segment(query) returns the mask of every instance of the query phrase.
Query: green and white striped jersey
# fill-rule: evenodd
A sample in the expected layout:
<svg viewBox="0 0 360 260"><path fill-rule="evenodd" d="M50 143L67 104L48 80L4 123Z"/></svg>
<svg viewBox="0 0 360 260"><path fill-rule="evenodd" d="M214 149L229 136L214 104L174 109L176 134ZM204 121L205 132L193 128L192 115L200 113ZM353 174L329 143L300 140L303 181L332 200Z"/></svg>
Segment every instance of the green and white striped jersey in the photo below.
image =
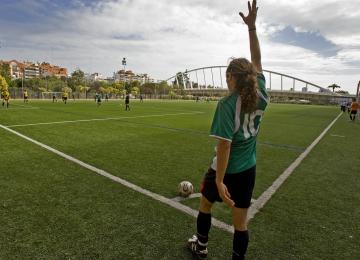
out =
<svg viewBox="0 0 360 260"><path fill-rule="evenodd" d="M230 141L231 145L229 160L226 172L229 174L242 172L256 165L256 140L263 114L267 105L269 100L265 85L265 78L263 74L258 74L258 88L257 92L258 96L257 110L252 113L245 113L241 111L241 98L238 92L235 92L228 96L220 100L217 106L211 128L210 136ZM217 170L217 160L216 155L210 168Z"/></svg>

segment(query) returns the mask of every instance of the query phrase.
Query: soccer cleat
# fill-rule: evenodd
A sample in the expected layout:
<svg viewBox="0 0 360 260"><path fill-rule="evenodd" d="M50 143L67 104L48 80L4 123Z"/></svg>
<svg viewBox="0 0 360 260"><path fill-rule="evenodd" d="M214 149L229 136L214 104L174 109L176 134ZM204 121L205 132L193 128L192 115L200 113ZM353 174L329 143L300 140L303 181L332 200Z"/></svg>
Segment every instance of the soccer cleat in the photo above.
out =
<svg viewBox="0 0 360 260"><path fill-rule="evenodd" d="M187 245L189 249L193 254L194 255L199 259L204 259L207 257L208 251L206 247L206 245L202 246L199 243L198 239L196 235L193 235L192 237L188 239Z"/></svg>

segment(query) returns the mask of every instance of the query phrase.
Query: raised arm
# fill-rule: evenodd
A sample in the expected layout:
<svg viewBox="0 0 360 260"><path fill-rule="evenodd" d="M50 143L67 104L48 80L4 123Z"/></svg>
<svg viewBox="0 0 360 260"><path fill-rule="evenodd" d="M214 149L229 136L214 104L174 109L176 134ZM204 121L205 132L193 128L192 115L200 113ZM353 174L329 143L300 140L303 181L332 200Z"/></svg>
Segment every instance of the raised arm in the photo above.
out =
<svg viewBox="0 0 360 260"><path fill-rule="evenodd" d="M252 5L248 0L248 8L249 12L247 16L246 16L241 12L239 13L242 18L244 22L248 27L250 44L251 60L251 61L257 70L258 72L262 72L261 55L260 46L257 35L256 30L256 22L258 7L256 6L257 4L257 0L253 0Z"/></svg>

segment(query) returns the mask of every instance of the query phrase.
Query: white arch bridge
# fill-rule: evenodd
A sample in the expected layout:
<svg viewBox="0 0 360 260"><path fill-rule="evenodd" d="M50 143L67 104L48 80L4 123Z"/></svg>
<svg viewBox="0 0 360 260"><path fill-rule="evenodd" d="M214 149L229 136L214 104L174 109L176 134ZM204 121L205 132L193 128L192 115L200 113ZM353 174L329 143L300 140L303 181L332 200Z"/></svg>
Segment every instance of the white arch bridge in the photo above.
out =
<svg viewBox="0 0 360 260"><path fill-rule="evenodd" d="M223 89L227 89L226 82L226 76L225 74L227 66L211 66L207 67L203 67L184 71L186 72L179 72L175 75L165 80L170 85L174 87L176 86L189 91L194 90L199 91L197 90ZM278 72L267 70L262 70L267 81L267 87L269 90L290 91L313 92L311 93L318 92L326 93L330 95L339 96L335 93L333 93L328 89L320 86L311 82Z"/></svg>

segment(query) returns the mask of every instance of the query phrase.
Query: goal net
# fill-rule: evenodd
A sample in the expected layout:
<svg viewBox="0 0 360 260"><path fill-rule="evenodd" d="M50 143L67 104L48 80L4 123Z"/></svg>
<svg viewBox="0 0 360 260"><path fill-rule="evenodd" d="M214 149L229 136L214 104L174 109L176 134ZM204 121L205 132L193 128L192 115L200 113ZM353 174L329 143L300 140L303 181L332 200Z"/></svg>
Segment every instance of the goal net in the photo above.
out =
<svg viewBox="0 0 360 260"><path fill-rule="evenodd" d="M61 99L62 95L62 92L42 92L42 99L51 99L52 101L54 94L56 98L57 99Z"/></svg>

